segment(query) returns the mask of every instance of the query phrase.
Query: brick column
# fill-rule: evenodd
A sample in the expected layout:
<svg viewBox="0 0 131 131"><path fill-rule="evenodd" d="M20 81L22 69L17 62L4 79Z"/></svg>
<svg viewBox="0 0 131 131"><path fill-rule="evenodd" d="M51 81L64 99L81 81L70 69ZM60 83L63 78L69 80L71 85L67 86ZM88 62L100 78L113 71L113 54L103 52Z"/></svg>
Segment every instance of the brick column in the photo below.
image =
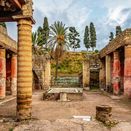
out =
<svg viewBox="0 0 131 131"><path fill-rule="evenodd" d="M11 63L11 93L12 95L16 95L17 85L17 55L13 54L12 54Z"/></svg>
<svg viewBox="0 0 131 131"><path fill-rule="evenodd" d="M90 68L89 61L84 61L83 64L83 87L89 87L90 83Z"/></svg>
<svg viewBox="0 0 131 131"><path fill-rule="evenodd" d="M125 54L124 69L124 94L130 98L131 98L131 45L127 45L129 46L125 46Z"/></svg>
<svg viewBox="0 0 131 131"><path fill-rule="evenodd" d="M44 74L43 72L44 76L43 80L44 78L44 88L47 89L50 87L51 83L51 66L50 59L47 59L46 63L45 64Z"/></svg>
<svg viewBox="0 0 131 131"><path fill-rule="evenodd" d="M111 57L112 56L108 55L107 54L105 62L106 68L106 89L108 92L110 87L111 89Z"/></svg>
<svg viewBox="0 0 131 131"><path fill-rule="evenodd" d="M105 62L101 60L101 66L99 76L99 85L101 89L104 89L105 87Z"/></svg>
<svg viewBox="0 0 131 131"><path fill-rule="evenodd" d="M29 119L31 118L31 114L32 94L32 24L31 20L25 19L20 19L18 22L18 68L17 90L17 116L18 120L22 120Z"/></svg>
<svg viewBox="0 0 131 131"><path fill-rule="evenodd" d="M120 90L120 73L121 69L120 64L119 52L118 51L114 51L116 52L113 52L113 71L112 75L113 79L112 78L113 89L113 93L116 95L118 95Z"/></svg>
<svg viewBox="0 0 131 131"><path fill-rule="evenodd" d="M5 98L6 90L6 62L5 53L5 49L0 49L0 99L1 99Z"/></svg>

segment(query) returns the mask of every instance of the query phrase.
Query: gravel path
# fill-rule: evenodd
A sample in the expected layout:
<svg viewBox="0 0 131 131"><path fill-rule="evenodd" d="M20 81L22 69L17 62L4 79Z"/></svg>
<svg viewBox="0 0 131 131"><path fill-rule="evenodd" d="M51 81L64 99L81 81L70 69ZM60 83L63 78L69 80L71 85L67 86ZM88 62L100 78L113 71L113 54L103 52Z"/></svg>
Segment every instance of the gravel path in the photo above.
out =
<svg viewBox="0 0 131 131"><path fill-rule="evenodd" d="M16 100L14 100L3 105L0 105L0 121L1 119L0 126L0 131L7 131L13 127L15 125L20 125L15 128L15 131L67 131L104 131L109 130L102 124L96 121L95 120L95 109L96 105L105 104L111 105L113 109L112 113L112 117L117 120L121 121L116 127L112 128L112 131L128 131L128 129L130 129L129 131L131 131L131 101L123 100L113 100L107 96L104 95L99 92L84 92L82 101L58 102L60 101L43 101L40 99L41 95L41 92L35 92L33 96L33 107L32 111L33 117L39 120L31 121L27 124L28 123L21 124L12 122L8 122L4 123L1 121L6 118L10 119L15 118L16 106ZM87 115L92 116L93 120L91 122L87 122L73 119L73 115Z"/></svg>

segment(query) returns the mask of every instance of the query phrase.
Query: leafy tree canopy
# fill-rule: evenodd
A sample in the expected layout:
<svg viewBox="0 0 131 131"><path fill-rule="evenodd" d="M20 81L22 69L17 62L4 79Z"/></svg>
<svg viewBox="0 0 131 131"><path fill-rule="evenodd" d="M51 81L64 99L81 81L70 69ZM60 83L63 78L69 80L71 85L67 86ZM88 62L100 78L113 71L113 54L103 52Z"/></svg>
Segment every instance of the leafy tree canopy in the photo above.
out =
<svg viewBox="0 0 131 131"><path fill-rule="evenodd" d="M113 32L110 32L109 41L111 42L114 38L114 36Z"/></svg>
<svg viewBox="0 0 131 131"><path fill-rule="evenodd" d="M80 48L80 37L79 39L80 36L78 32L76 31L75 27L70 27L69 30L69 37L70 47L74 49L75 52L75 49Z"/></svg>
<svg viewBox="0 0 131 131"><path fill-rule="evenodd" d="M116 36L122 33L122 31L121 26L116 26Z"/></svg>

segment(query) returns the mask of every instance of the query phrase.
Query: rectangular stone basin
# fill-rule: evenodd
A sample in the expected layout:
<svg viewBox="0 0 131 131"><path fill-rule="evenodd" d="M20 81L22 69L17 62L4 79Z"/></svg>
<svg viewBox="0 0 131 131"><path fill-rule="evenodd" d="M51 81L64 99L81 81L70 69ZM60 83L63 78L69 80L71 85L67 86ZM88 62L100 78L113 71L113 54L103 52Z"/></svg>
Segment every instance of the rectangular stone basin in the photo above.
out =
<svg viewBox="0 0 131 131"><path fill-rule="evenodd" d="M60 93L60 101L76 100L81 100L82 99L83 89L84 88L51 88L48 90L48 94L50 94L55 93L53 94L58 93Z"/></svg>

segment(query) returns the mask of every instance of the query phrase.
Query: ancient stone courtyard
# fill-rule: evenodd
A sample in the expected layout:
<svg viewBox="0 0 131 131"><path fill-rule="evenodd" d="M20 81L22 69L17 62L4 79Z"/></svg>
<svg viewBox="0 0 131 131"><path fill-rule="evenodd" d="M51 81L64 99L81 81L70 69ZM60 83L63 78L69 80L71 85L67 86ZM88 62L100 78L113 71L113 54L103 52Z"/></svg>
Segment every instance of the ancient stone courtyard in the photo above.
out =
<svg viewBox="0 0 131 131"><path fill-rule="evenodd" d="M68 0L59 1L55 0L0 0L0 131L131 131L131 67L131 43L130 6L129 1L122 3L122 0L115 0L118 2L111 1L111 5L103 0L99 1L95 0L93 2L89 0L80 1Z"/></svg>
<svg viewBox="0 0 131 131"><path fill-rule="evenodd" d="M3 131L13 130L14 128L14 131L63 131L109 131L107 130L116 131L130 131L131 127L131 103L126 99L122 99L122 101L120 97L113 97L115 96L110 97L106 95L99 91L84 91L83 98L83 100L79 101L62 102L58 101L43 101L41 100L42 94L41 90L33 93L33 98L32 113L33 117L31 121L25 121L20 123L14 122L16 110L16 100L13 100L4 104L0 105L0 130ZM104 104L112 106L113 110L112 111L112 118L120 122L114 127L110 128L108 128L101 123L95 120L96 109L95 109L97 105L101 104L105 105ZM92 118L90 122L78 119L74 119L73 116L77 116L78 115L91 116Z"/></svg>

